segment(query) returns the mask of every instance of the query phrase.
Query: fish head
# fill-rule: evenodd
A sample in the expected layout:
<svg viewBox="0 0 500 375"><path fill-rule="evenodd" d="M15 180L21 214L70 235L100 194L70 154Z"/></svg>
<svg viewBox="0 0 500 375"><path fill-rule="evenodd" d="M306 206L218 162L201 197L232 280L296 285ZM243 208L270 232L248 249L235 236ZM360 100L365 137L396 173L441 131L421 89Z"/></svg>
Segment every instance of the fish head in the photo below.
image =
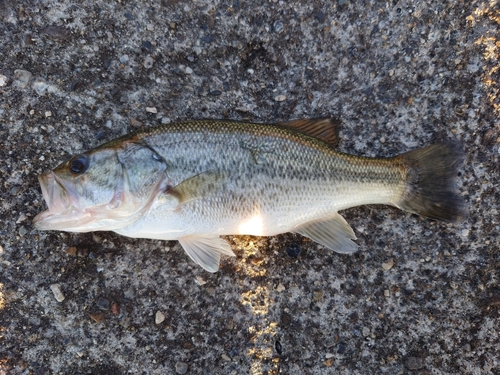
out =
<svg viewBox="0 0 500 375"><path fill-rule="evenodd" d="M166 163L154 150L140 143L141 142L113 142L74 157L63 163L53 170L38 176L43 196L49 209L34 217L34 227L41 230L60 230L72 232L85 232L99 230L113 230L125 227L140 217L150 206L156 198L167 187Z"/></svg>

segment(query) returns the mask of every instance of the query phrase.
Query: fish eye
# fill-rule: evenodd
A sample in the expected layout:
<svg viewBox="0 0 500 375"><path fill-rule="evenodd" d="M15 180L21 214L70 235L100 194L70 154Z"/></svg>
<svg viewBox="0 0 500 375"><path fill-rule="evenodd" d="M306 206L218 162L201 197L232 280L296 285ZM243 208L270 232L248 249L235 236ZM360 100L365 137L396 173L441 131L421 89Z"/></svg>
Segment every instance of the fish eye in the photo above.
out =
<svg viewBox="0 0 500 375"><path fill-rule="evenodd" d="M73 158L69 163L69 169L72 174L78 175L83 173L88 169L89 165L89 158L85 155L78 155Z"/></svg>

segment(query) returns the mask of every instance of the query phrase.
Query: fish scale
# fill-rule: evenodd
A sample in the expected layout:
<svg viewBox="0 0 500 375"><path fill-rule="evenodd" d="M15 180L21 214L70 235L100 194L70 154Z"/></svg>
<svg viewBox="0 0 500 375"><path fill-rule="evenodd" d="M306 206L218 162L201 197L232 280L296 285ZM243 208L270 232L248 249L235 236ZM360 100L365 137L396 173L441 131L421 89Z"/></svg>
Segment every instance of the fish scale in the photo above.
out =
<svg viewBox="0 0 500 375"><path fill-rule="evenodd" d="M459 221L465 214L463 199L459 196L454 181L463 153L457 141L435 145L387 159L360 157L338 152L334 146L338 140L338 129L332 119L297 120L278 125L229 121L199 120L180 122L134 132L79 155L39 178L49 209L35 218L37 228L73 231L111 230L129 237L178 240L191 258L211 273L218 269L221 254L232 255L231 247L218 236L240 234L269 236L291 231L302 234L335 251L349 253L356 250L355 233L337 211L364 204L387 204L436 219ZM52 201L65 199L62 189L69 197L67 202ZM86 172L72 174L71 170Z"/></svg>

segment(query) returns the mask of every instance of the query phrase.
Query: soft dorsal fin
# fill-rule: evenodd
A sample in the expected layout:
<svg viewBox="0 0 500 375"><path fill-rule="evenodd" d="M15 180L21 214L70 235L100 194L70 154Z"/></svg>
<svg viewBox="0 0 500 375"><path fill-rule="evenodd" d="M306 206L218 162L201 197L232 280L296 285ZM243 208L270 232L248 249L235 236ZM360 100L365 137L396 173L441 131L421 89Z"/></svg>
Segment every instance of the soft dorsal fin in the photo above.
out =
<svg viewBox="0 0 500 375"><path fill-rule="evenodd" d="M279 125L293 129L302 133L321 140L333 147L337 147L339 142L340 120L329 118L320 118L316 119L302 119L279 123Z"/></svg>
<svg viewBox="0 0 500 375"><path fill-rule="evenodd" d="M335 216L321 221L316 221L305 223L294 229L295 232L307 237L320 244L339 253L352 253L358 250L358 245L351 240L357 239L352 229L342 216L338 212Z"/></svg>
<svg viewBox="0 0 500 375"><path fill-rule="evenodd" d="M218 236L212 235L193 235L180 238L178 240L180 244L192 260L209 272L215 273L219 268L220 258L221 254L231 256L235 256L229 244L224 240Z"/></svg>

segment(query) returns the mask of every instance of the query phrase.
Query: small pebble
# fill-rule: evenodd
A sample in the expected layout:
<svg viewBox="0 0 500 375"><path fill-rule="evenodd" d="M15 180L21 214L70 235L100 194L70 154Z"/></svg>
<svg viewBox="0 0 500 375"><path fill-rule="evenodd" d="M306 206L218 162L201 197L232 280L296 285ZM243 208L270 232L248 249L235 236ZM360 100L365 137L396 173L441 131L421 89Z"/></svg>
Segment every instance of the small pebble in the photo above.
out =
<svg viewBox="0 0 500 375"><path fill-rule="evenodd" d="M384 296L387 298L391 297L390 296L390 291L387 289L385 289L384 292Z"/></svg>
<svg viewBox="0 0 500 375"><path fill-rule="evenodd" d="M325 20L326 16L324 12L321 11L319 12L315 15L315 19L318 20L319 23L323 23Z"/></svg>
<svg viewBox="0 0 500 375"><path fill-rule="evenodd" d="M151 113L157 114L156 113L158 112L156 107L146 107L146 112Z"/></svg>
<svg viewBox="0 0 500 375"><path fill-rule="evenodd" d="M52 116L52 112L50 111L46 111L45 114L46 119L47 118Z"/></svg>
<svg viewBox="0 0 500 375"><path fill-rule="evenodd" d="M55 298L58 302L60 302L64 301L65 297L60 288L60 285L58 284L52 284L50 287L51 291L52 291Z"/></svg>
<svg viewBox="0 0 500 375"><path fill-rule="evenodd" d="M2 246L0 244L0 256L4 254L4 250Z"/></svg>
<svg viewBox="0 0 500 375"><path fill-rule="evenodd" d="M423 366L423 361L421 358L415 357L409 357L406 362L406 367L410 370L418 370L422 368Z"/></svg>
<svg viewBox="0 0 500 375"><path fill-rule="evenodd" d="M103 238L94 233L92 233L92 238L95 243L99 243L98 244L103 242Z"/></svg>
<svg viewBox="0 0 500 375"><path fill-rule="evenodd" d="M322 301L323 297L323 291L321 290L314 290L313 293L313 299L318 302Z"/></svg>
<svg viewBox="0 0 500 375"><path fill-rule="evenodd" d="M154 48L153 44L149 41L148 42L147 40L142 42L142 48L147 50L149 51L153 51L154 49ZM154 29L154 25L148 25L147 27L151 26L151 30L152 30Z"/></svg>
<svg viewBox="0 0 500 375"><path fill-rule="evenodd" d="M29 85L28 84L32 77L32 74L28 71L20 69L14 71L15 81L14 80L14 85L20 88L25 88Z"/></svg>
<svg viewBox="0 0 500 375"><path fill-rule="evenodd" d="M98 313L92 313L90 314L90 318L97 323L101 323L104 319L105 318L105 314L100 312Z"/></svg>
<svg viewBox="0 0 500 375"><path fill-rule="evenodd" d="M77 254L77 248L75 247L69 247L66 251L67 254L71 256L76 256Z"/></svg>
<svg viewBox="0 0 500 375"><path fill-rule="evenodd" d="M38 81L33 84L33 87L35 91L36 91L38 95L43 95L46 91L48 88L48 84L44 82L40 81Z"/></svg>
<svg viewBox="0 0 500 375"><path fill-rule="evenodd" d="M142 123L136 119L134 118L130 118L130 125L134 127L141 127L142 125Z"/></svg>
<svg viewBox="0 0 500 375"><path fill-rule="evenodd" d="M487 302L489 306L499 306L500 304L500 294L496 294L488 298L488 302Z"/></svg>
<svg viewBox="0 0 500 375"><path fill-rule="evenodd" d="M84 258L88 256L88 250L84 248L77 251L77 256L80 258Z"/></svg>
<svg viewBox="0 0 500 375"><path fill-rule="evenodd" d="M129 61L129 57L128 55L124 55L120 57L119 60L120 62L124 64L128 62Z"/></svg>
<svg viewBox="0 0 500 375"><path fill-rule="evenodd" d="M153 62L153 59L149 56L148 56L144 59L143 66L147 69L148 69L152 68L154 60Z"/></svg>
<svg viewBox="0 0 500 375"><path fill-rule="evenodd" d="M234 329L235 325L235 323L233 319L229 319L228 321L227 319L226 328L227 330L231 330Z"/></svg>
<svg viewBox="0 0 500 375"><path fill-rule="evenodd" d="M16 224L18 224L26 220L27 218L25 214L26 213L21 213L21 214L17 221L16 220Z"/></svg>
<svg viewBox="0 0 500 375"><path fill-rule="evenodd" d="M340 342L338 346L337 353L340 354L344 354L346 352L347 346L345 343L341 342Z"/></svg>
<svg viewBox="0 0 500 375"><path fill-rule="evenodd" d="M276 291L279 292L279 293L284 291L285 290L286 290L285 286L281 283L280 282L276 288Z"/></svg>
<svg viewBox="0 0 500 375"><path fill-rule="evenodd" d="M362 332L363 336L365 337L369 336L370 332L370 329L367 327L363 327Z"/></svg>
<svg viewBox="0 0 500 375"><path fill-rule="evenodd" d="M231 359L227 354L223 353L221 357L222 357L222 359L228 362L231 362Z"/></svg>
<svg viewBox="0 0 500 375"><path fill-rule="evenodd" d="M190 75L191 73L192 75L193 71L190 67L186 67L185 69L185 73Z"/></svg>
<svg viewBox="0 0 500 375"><path fill-rule="evenodd" d="M165 316L162 312L158 311L157 311L155 315L155 322L156 324L160 324L165 320Z"/></svg>
<svg viewBox="0 0 500 375"><path fill-rule="evenodd" d="M104 140L106 137L106 133L103 131L102 130L98 131L95 135L95 138L100 141Z"/></svg>
<svg viewBox="0 0 500 375"><path fill-rule="evenodd" d="M322 363L327 367L331 367L332 366L334 362L333 358L330 358L326 360Z"/></svg>
<svg viewBox="0 0 500 375"><path fill-rule="evenodd" d="M0 75L0 87L6 86L8 81L8 78L4 75Z"/></svg>
<svg viewBox="0 0 500 375"><path fill-rule="evenodd" d="M203 37L202 36L201 40L206 43L211 43L215 40L214 39L212 35L207 35Z"/></svg>
<svg viewBox="0 0 500 375"><path fill-rule="evenodd" d="M48 26L42 29L40 32L41 35L44 35L53 40L57 41L61 41L67 39L70 35L70 33L65 27L52 25L53 26Z"/></svg>
<svg viewBox="0 0 500 375"><path fill-rule="evenodd" d="M279 34L280 33L284 30L284 27L282 21L278 20L274 22L273 27L274 31Z"/></svg>
<svg viewBox="0 0 500 375"><path fill-rule="evenodd" d="M180 374L184 374L187 372L188 368L188 364L184 362L177 362L175 365L175 367L176 373Z"/></svg>
<svg viewBox="0 0 500 375"><path fill-rule="evenodd" d="M285 312L282 316L281 319L281 323L284 325L289 325L291 323L292 319L291 315Z"/></svg>
<svg viewBox="0 0 500 375"><path fill-rule="evenodd" d="M258 257L254 257L256 258L251 258L251 263L256 266L259 266L260 265L264 262L264 258Z"/></svg>
<svg viewBox="0 0 500 375"><path fill-rule="evenodd" d="M236 111L246 113L250 111L248 108L244 107L236 107L235 109Z"/></svg>
<svg viewBox="0 0 500 375"><path fill-rule="evenodd" d="M284 95L278 95L274 97L274 100L277 102L282 102L286 100L286 96Z"/></svg>
<svg viewBox="0 0 500 375"><path fill-rule="evenodd" d="M103 311L109 310L110 306L110 302L108 299L104 298L99 298L97 302L97 307L101 310L105 310Z"/></svg>
<svg viewBox="0 0 500 375"><path fill-rule="evenodd" d="M279 355L281 355L283 351L283 348L281 343L278 339L275 343L275 347L276 351Z"/></svg>
<svg viewBox="0 0 500 375"><path fill-rule="evenodd" d="M26 235L28 233L28 229L26 227L22 226L19 230L19 235L22 236Z"/></svg>
<svg viewBox="0 0 500 375"><path fill-rule="evenodd" d="M115 301L113 301L111 306L111 310L114 315L118 315L120 312L120 308L119 304Z"/></svg>
<svg viewBox="0 0 500 375"><path fill-rule="evenodd" d="M389 270L394 266L394 262L392 259L386 262L382 263L382 268L387 271L388 270Z"/></svg>
<svg viewBox="0 0 500 375"><path fill-rule="evenodd" d="M300 245L299 245L296 243L292 243L286 248L286 252L288 255L289 256L293 258L298 258L299 254L300 256L301 249Z"/></svg>
<svg viewBox="0 0 500 375"><path fill-rule="evenodd" d="M196 276L195 278L195 282L200 286L202 286L206 284L206 281L200 276Z"/></svg>

